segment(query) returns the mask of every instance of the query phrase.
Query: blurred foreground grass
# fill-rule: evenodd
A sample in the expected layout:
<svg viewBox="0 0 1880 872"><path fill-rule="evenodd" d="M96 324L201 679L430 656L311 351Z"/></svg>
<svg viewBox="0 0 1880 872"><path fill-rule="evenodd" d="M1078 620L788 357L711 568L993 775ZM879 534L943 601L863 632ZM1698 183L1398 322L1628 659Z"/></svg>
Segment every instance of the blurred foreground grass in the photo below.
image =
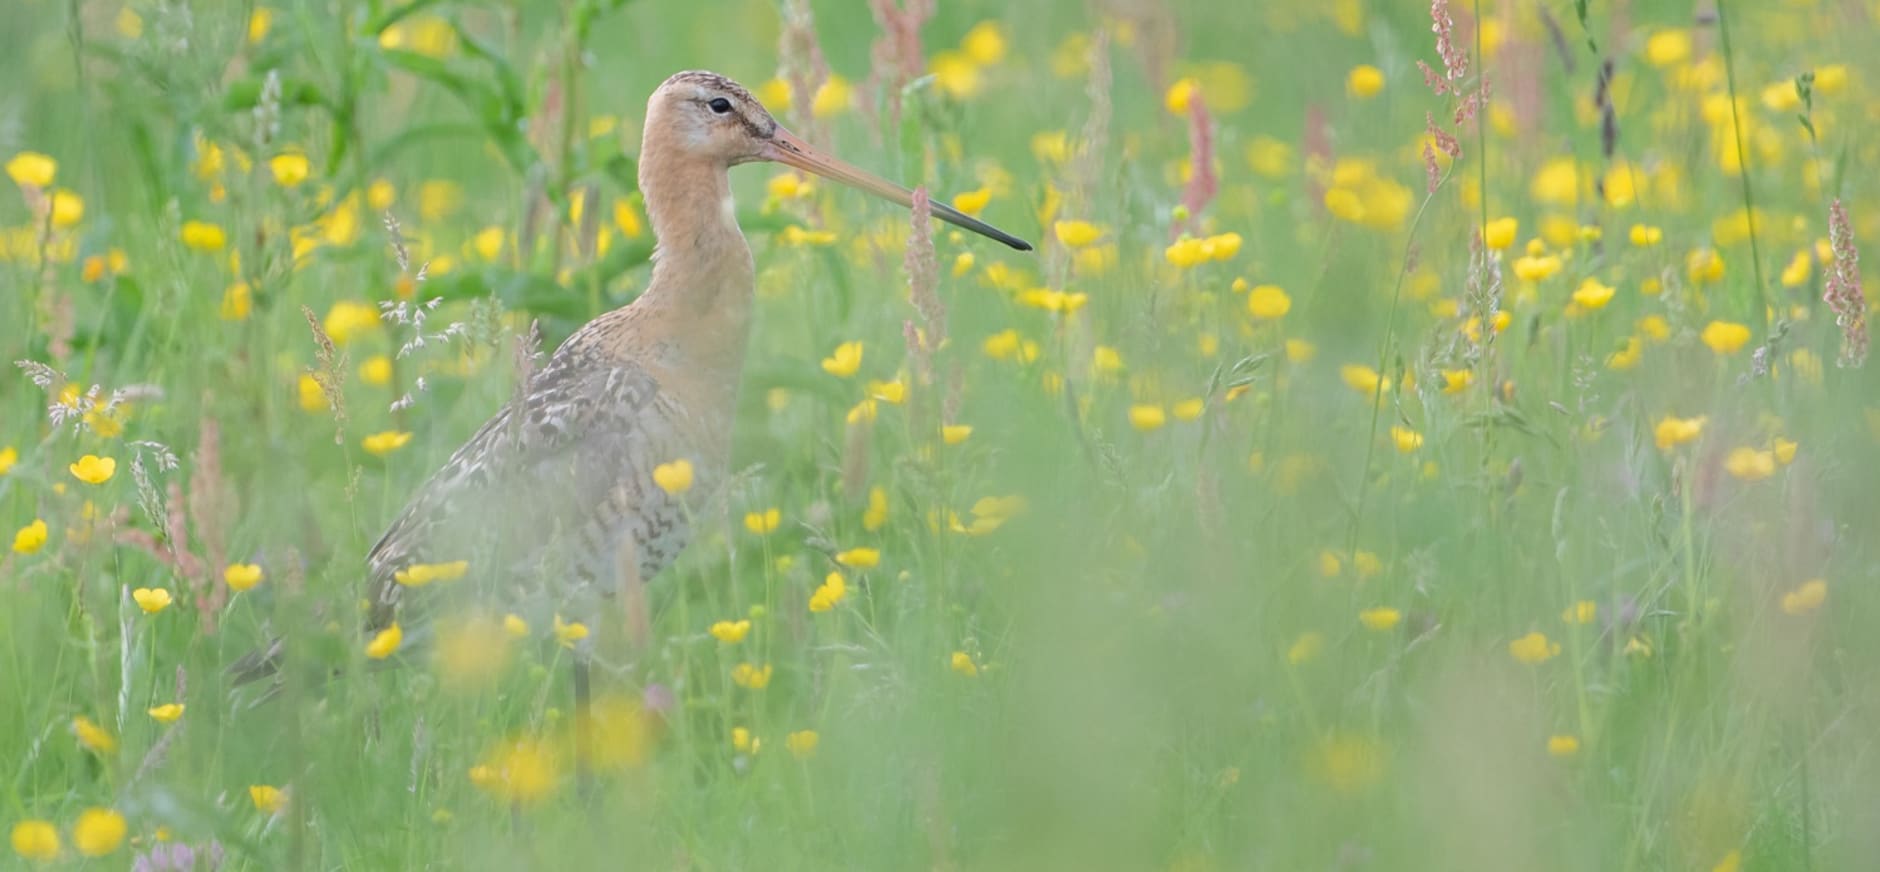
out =
<svg viewBox="0 0 1880 872"><path fill-rule="evenodd" d="M1862 869L1880 855L1880 645L1874 638L1880 413L1850 248L1829 225L1838 200L1854 240L1880 238L1874 42L1880 7L1802 0L1722 7L1669 3L1509 3L1455 4L1446 66L1425 7L1377 3L947 3L927 21L846 4L495 3L12 2L1 38L0 352L32 364L0 379L0 531L18 531L0 564L0 788L13 863L96 868L333 868ZM493 598L378 670L357 634L362 555L410 491L512 392L514 337L538 321L550 344L640 288L651 245L633 187L643 97L671 72L697 66L741 78L800 135L1041 242L1034 257L939 233L945 336L930 384L909 369L905 215L764 167L734 172L759 269L759 317L737 433L740 478L721 500L699 502L701 540L656 584L653 651L624 652L615 622L582 627ZM585 631L603 650L600 790L582 798L570 774L566 643ZM273 631L289 634L297 658L277 699L229 686L222 669ZM379 320L386 301L424 310L422 326ZM917 33L919 57L880 33ZM336 343L322 360L309 317Z"/></svg>

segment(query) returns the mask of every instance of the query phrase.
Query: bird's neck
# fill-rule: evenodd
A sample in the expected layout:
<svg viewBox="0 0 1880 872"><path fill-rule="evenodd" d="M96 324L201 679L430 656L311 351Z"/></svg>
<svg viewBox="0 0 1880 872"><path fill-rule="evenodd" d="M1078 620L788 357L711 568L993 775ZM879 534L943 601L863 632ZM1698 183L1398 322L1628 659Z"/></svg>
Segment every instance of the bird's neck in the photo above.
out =
<svg viewBox="0 0 1880 872"><path fill-rule="evenodd" d="M737 223L727 171L722 164L695 159L668 158L669 150L649 149L643 155L639 180L657 248L648 289L634 305L642 319L659 324L656 335L674 338L667 353L684 358L682 364L697 370L721 373L733 385L745 354L754 299L754 268L750 251Z"/></svg>
<svg viewBox="0 0 1880 872"><path fill-rule="evenodd" d="M649 220L658 245L650 284L645 296L660 303L704 313L730 306L748 308L753 288L753 267L749 249L737 223L733 198L725 166L714 161L666 157L666 150L653 149L643 156L639 176Z"/></svg>

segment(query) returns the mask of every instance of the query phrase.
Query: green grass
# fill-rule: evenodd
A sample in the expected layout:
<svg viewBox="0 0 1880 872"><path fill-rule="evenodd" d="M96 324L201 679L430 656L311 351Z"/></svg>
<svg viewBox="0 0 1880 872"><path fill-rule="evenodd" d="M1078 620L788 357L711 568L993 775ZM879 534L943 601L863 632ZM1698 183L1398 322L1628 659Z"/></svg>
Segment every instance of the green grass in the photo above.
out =
<svg viewBox="0 0 1880 872"><path fill-rule="evenodd" d="M602 774L584 797L571 772L570 653L485 570L456 582L458 645L410 645L394 669L374 668L359 633L364 554L416 486L513 393L515 336L537 321L549 345L644 287L651 239L628 236L643 98L674 70L711 67L757 87L777 74L782 11L774 4L567 3L281 2L250 41L251 4L129 4L16 0L0 44L0 160L41 152L84 215L55 227L40 191L0 181L0 353L61 371L50 393L13 368L0 378L1 533L45 521L47 541L0 554L0 822L50 821L63 868L122 868L157 840L222 845L235 869L797 868L1388 869L1861 869L1880 853L1876 729L1880 390L1869 370L1836 366L1843 335L1821 298L1829 263L1811 257L1838 196L1870 250L1880 235L1872 45L1880 10L1833 3L1727 4L1729 41L1673 4L1521 4L1478 45L1461 2L1456 44L1492 82L1487 126L1452 126L1456 96L1431 94L1414 62L1441 63L1418 4L1129 4L1139 21L1097 20L1080 4L949 3L921 30L927 58L948 76L911 85L899 125L883 120L869 73L875 22L850 4L814 3L820 51L855 90L845 112L778 117L831 152L946 197L987 187L986 219L1040 244L1029 256L942 229L935 234L947 323L934 386L909 378L904 214L829 185L779 202L767 166L733 170L760 284L730 487L693 505L699 538L652 586L653 642L635 653L615 611L596 617ZM1190 121L1167 108L1169 86L1193 74L1211 113L1219 193L1183 220ZM369 314L411 292L462 333L385 364L413 334ZM64 384L143 391L118 414L54 426L46 411ZM276 632L292 655L278 696L230 684L225 668ZM811 612L810 597L846 548L879 549L832 610ZM1469 240L1509 216L1520 224L1484 291ZM1420 155L1427 112L1461 144L1431 192ZM1601 58L1612 58L1616 150L1605 152L1594 95ZM849 424L873 382L899 378L909 397ZM845 341L865 343L859 373L840 379L818 364ZM125 843L74 825L93 806L124 816ZM339 376L343 419L301 382L313 369ZM1037 287L1088 295L1068 316L1027 303ZM1023 509L969 532L985 497L1022 497ZM1284 315L1255 319L1247 301L1264 284L1283 289ZM1101 30L1111 46L1096 87L1079 44ZM1073 253L1056 222L1094 222L1100 241ZM117 461L102 485L67 471L87 453ZM306 181L287 187L268 158L306 154ZM189 220L224 230L219 251L185 244ZM229 595L223 569L259 564L261 584ZM1375 96L1347 92L1356 64L1383 71ZM401 272L382 216L397 219L414 261ZM1597 307L1569 302L1589 278L1617 289ZM1661 421L1701 416L1701 433L1677 445ZM1183 268L1182 227L1218 256ZM325 365L303 306L341 343ZM116 746L86 749L72 725L84 716ZM790 225L834 231L834 244L790 244ZM145 615L136 588L172 590L175 604ZM772 668L766 688L738 686L741 663ZM743 517L772 507L782 524L759 537ZM272 815L250 795L261 784L287 791ZM412 438L381 456L364 441L386 431ZM721 643L711 625L744 619L750 635ZM940 419L973 427L960 445L940 442ZM1493 299L1506 330L1470 329ZM187 710L166 726L145 711L173 701ZM514 610L530 625L509 641L499 619ZM1808 101L1784 83L1813 70Z"/></svg>

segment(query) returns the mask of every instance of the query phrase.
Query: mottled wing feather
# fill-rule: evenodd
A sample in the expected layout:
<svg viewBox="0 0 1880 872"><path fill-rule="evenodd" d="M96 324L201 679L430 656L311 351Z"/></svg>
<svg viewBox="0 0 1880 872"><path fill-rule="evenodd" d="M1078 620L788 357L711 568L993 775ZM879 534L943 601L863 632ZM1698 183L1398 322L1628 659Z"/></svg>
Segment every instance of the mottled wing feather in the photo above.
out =
<svg viewBox="0 0 1880 872"><path fill-rule="evenodd" d="M658 383L640 366L586 352L571 338L532 381L523 398L500 409L418 491L368 555L371 578L369 630L390 624L403 588L394 581L395 572L414 564L464 559L462 555L437 552L451 542L501 542L506 563L529 562L537 551L560 535L579 535L614 495L617 471L623 469L645 425L642 418L658 392Z"/></svg>

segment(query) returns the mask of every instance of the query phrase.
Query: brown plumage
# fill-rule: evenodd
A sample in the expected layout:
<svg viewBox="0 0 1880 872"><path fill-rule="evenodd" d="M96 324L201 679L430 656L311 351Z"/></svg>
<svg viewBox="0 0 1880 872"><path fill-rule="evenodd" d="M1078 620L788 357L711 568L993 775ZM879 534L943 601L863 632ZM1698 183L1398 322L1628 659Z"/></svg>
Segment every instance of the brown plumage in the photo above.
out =
<svg viewBox="0 0 1880 872"><path fill-rule="evenodd" d="M471 577L503 585L510 599L545 598L545 610L593 621L599 597L624 593L630 619L644 626L643 586L676 558L691 536L685 506L654 483L656 465L689 460L695 477L686 499L709 498L727 474L733 417L754 299L754 262L736 221L727 169L733 165L766 160L780 162L909 205L911 192L822 154L783 129L745 88L709 72L683 72L670 78L649 98L638 179L657 244L649 285L636 301L592 320L566 340L543 367L420 488L370 552L369 632L412 621L416 601L437 598L440 588L477 590L460 582L409 591L397 576L415 565L469 561ZM936 202L933 216L1023 250L1026 242ZM272 671L280 654L279 642L231 669L240 676ZM587 705L586 650L575 656L577 710Z"/></svg>

